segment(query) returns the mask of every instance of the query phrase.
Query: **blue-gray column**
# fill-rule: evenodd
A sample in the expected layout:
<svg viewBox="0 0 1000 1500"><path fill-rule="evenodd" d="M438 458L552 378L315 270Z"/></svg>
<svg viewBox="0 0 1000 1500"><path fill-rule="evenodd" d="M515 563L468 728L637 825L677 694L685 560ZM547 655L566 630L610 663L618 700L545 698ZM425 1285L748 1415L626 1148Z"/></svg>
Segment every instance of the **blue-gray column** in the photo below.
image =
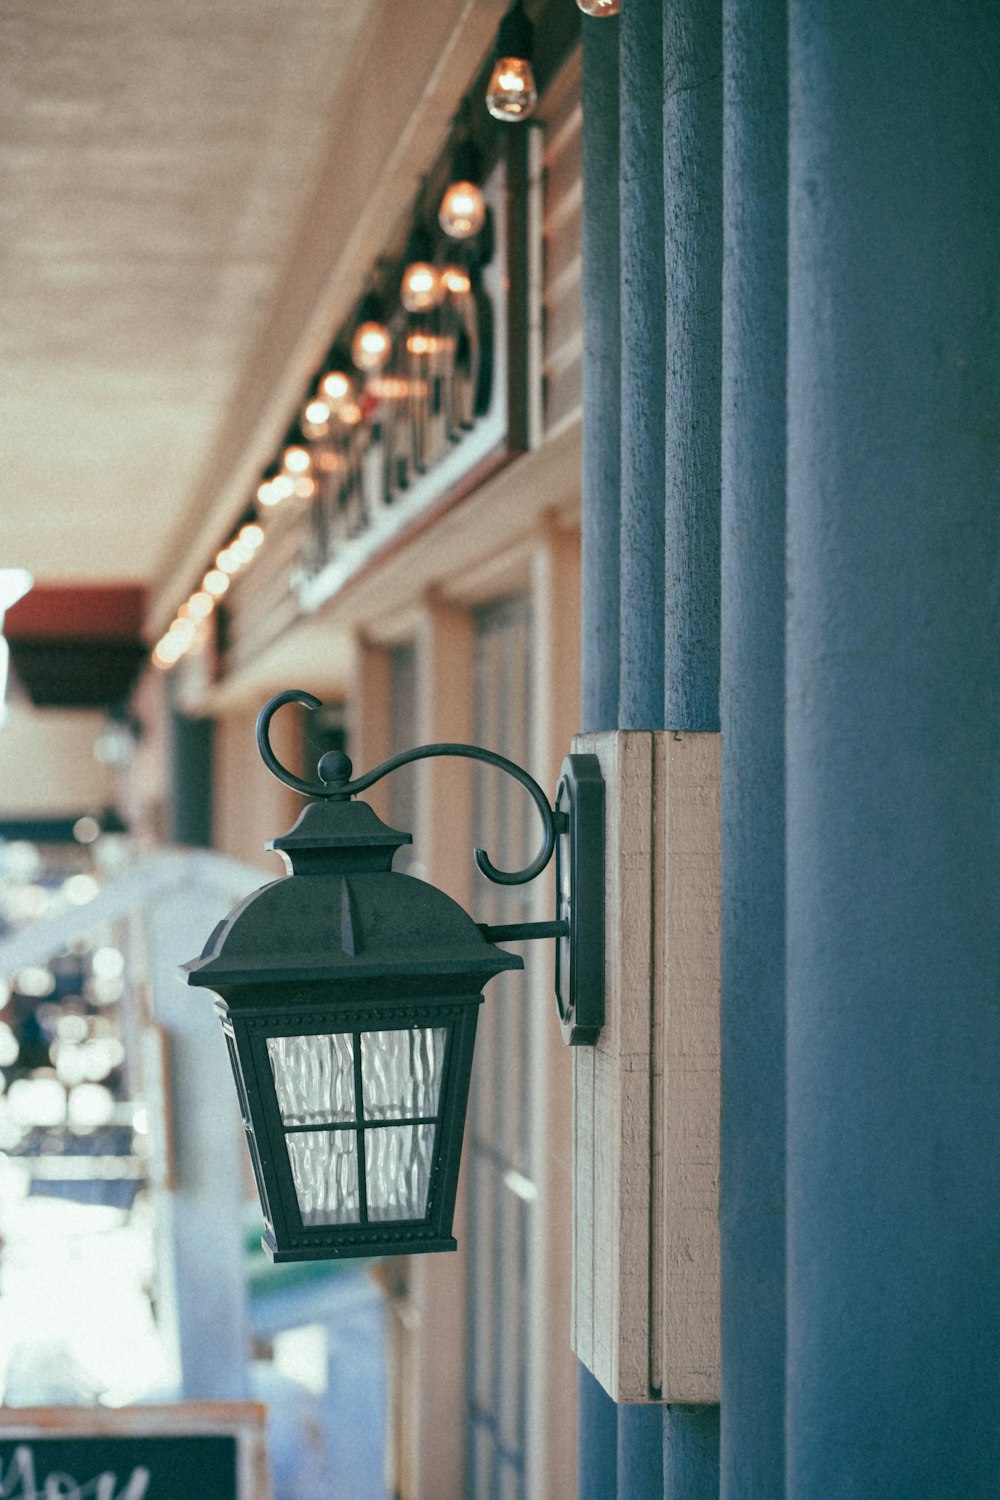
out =
<svg viewBox="0 0 1000 1500"><path fill-rule="evenodd" d="M671 1405L666 1409L663 1428L663 1500L718 1500L720 1479L719 1470L720 1410L718 1405Z"/></svg>
<svg viewBox="0 0 1000 1500"><path fill-rule="evenodd" d="M617 1493L618 1408L591 1373L581 1363L579 1367L578 1444L578 1500L615 1500Z"/></svg>
<svg viewBox="0 0 1000 1500"><path fill-rule="evenodd" d="M621 1404L618 1408L617 1469L617 1500L659 1500L663 1493L663 1434L664 1408L653 1404Z"/></svg>
<svg viewBox="0 0 1000 1500"><path fill-rule="evenodd" d="M788 1255L787 1500L903 1500L950 1495L976 1500L996 1496L1000 1469L1000 964L1000 276L1000 12L994 0L910 0L903 8L852 0L793 0L790 10L791 60L787 717Z"/></svg>
<svg viewBox="0 0 1000 1500"><path fill-rule="evenodd" d="M722 0L673 0L664 7L664 147L666 388L665 393L665 723L670 728L710 731L719 729L720 492L722 237Z"/></svg>
<svg viewBox="0 0 1000 1500"><path fill-rule="evenodd" d="M663 10L664 105L663 109L666 386L665 390L664 709L667 727L711 732L719 729L721 330L722 280L722 0L672 0ZM672 1500L717 1500L719 1489L719 1414L717 1406L670 1407L664 1412L662 1435L666 1465L664 1493Z"/></svg>
<svg viewBox="0 0 1000 1500"><path fill-rule="evenodd" d="M582 253L584 339L583 402L581 649L582 655L581 714L583 731L610 730L618 725L620 662L620 570L619 523L621 468L620 386L619 169L619 22L614 19L581 19L583 63L583 208ZM616 1500L618 1408L583 1364L579 1368L578 1441L578 1500Z"/></svg>
<svg viewBox="0 0 1000 1500"><path fill-rule="evenodd" d="M615 19L584 18L580 22L583 50L583 418L582 531L582 632L582 730L614 729L618 724L619 679L621 675L621 548L619 544L619 508L621 504L621 286L619 268L619 23ZM580 1365L577 1461L580 1500L615 1500L618 1483L618 1408L586 1368Z"/></svg>
<svg viewBox="0 0 1000 1500"><path fill-rule="evenodd" d="M656 729L664 727L664 564L665 280L663 236L663 0L629 0L621 12L620 178L621 284L621 638L619 726L626 729ZM662 1495L662 1411L658 1408L619 1406L617 1500L659 1500Z"/></svg>
<svg viewBox="0 0 1000 1500"><path fill-rule="evenodd" d="M722 444L722 1104L721 1137L722 1361L721 1493L724 1500L779 1500L784 1491L785 1227L785 1000L784 671L787 274L787 25L785 0L724 0L725 93Z"/></svg>
<svg viewBox="0 0 1000 1500"><path fill-rule="evenodd" d="M581 514L581 658L582 662L581 727L587 733L617 726L620 665L619 515L621 463L620 396L619 183L619 25L616 18L585 18L581 18L583 119L582 134L583 176L582 254L583 317L583 414Z"/></svg>
<svg viewBox="0 0 1000 1500"><path fill-rule="evenodd" d="M621 595L620 602L621 638L619 726L630 730L663 728L663 691L664 393L665 387L662 90L662 0L628 0L621 13L620 176L621 284Z"/></svg>

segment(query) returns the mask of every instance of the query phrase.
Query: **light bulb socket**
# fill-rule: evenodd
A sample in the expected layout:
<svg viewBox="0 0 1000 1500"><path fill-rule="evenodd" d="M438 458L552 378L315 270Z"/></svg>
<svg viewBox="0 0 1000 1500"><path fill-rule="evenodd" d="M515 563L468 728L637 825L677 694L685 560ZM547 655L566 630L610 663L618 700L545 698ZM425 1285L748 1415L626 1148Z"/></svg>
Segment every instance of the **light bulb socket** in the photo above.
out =
<svg viewBox="0 0 1000 1500"><path fill-rule="evenodd" d="M467 181L479 186L482 180L482 158L480 150L471 135L467 135L458 144L453 155L449 179L449 183Z"/></svg>
<svg viewBox="0 0 1000 1500"><path fill-rule="evenodd" d="M287 429L281 442L279 453L279 467L282 467L281 455L290 448L308 448L308 440L304 434L300 421L296 419Z"/></svg>
<svg viewBox="0 0 1000 1500"><path fill-rule="evenodd" d="M374 292L368 292L363 299L359 308L351 348L352 365L368 374L380 371L392 356L392 337L386 324L382 301ZM373 336L377 337L376 347L370 346Z"/></svg>
<svg viewBox="0 0 1000 1500"><path fill-rule="evenodd" d="M497 35L494 51L494 59L510 57L519 58L531 62L534 54L534 26L524 9L521 0L517 0L501 22Z"/></svg>
<svg viewBox="0 0 1000 1500"><path fill-rule="evenodd" d="M405 256L405 265L410 265L417 262L428 263L433 263L434 257L434 248L431 236L425 225L419 224L412 229L408 238Z"/></svg>
<svg viewBox="0 0 1000 1500"><path fill-rule="evenodd" d="M333 373L347 373L350 369L350 354L348 349L338 342L331 346L323 362L322 367L314 384L315 391L319 392L322 380L327 375Z"/></svg>
<svg viewBox="0 0 1000 1500"><path fill-rule="evenodd" d="M356 322L360 324L370 322L385 324L385 315L382 300L376 293L369 291L362 299L358 312Z"/></svg>

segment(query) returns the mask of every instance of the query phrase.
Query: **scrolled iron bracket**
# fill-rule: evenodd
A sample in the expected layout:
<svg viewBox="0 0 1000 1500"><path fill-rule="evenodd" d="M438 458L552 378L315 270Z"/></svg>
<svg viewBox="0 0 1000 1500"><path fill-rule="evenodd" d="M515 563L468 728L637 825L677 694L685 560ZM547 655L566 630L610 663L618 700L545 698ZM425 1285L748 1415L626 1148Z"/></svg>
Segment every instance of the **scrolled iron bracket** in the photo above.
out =
<svg viewBox="0 0 1000 1500"><path fill-rule="evenodd" d="M435 743L413 748L389 758L364 775L351 780L353 769L350 758L341 752L329 752L321 758L317 767L319 780L308 781L292 773L278 760L270 744L269 725L278 708L290 703L297 703L311 710L321 707L322 701L309 692L292 688L275 696L265 704L258 717L256 729L257 747L263 763L276 778L304 795L319 799L346 800L367 789L402 766L431 757L453 757L471 759L495 767L511 776L527 790L537 809L543 825L543 842L534 859L521 870L505 871L495 866L483 848L474 848L475 863L483 875L494 883L507 886L528 883L542 873L552 857L558 832L563 830L566 815L554 810L541 786L528 772L506 757L478 746L451 742Z"/></svg>

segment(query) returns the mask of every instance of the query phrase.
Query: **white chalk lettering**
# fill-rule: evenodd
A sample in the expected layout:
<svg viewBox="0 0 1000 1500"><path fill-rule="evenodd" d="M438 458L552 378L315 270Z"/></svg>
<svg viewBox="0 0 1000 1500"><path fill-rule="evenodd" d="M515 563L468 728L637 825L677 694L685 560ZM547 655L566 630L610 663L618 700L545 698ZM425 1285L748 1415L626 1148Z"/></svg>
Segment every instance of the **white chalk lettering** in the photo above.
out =
<svg viewBox="0 0 1000 1500"><path fill-rule="evenodd" d="M37 1482L34 1455L29 1445L19 1445L12 1453L10 1463L5 1472L0 1460L0 1500L145 1500L152 1472L141 1464L133 1470L123 1489L118 1490L118 1476L109 1470L82 1483L65 1473L49 1473L40 1488Z"/></svg>
<svg viewBox="0 0 1000 1500"><path fill-rule="evenodd" d="M114 1473L107 1471L82 1484L63 1474L50 1474L46 1480L45 1488L38 1500L144 1500L152 1472L143 1466L138 1466L133 1471L124 1489L116 1494L118 1479Z"/></svg>
<svg viewBox="0 0 1000 1500"><path fill-rule="evenodd" d="M4 1500L41 1500L36 1487L32 1450L26 1446L19 1446L13 1450L9 1467L5 1474L0 1460L0 1497Z"/></svg>

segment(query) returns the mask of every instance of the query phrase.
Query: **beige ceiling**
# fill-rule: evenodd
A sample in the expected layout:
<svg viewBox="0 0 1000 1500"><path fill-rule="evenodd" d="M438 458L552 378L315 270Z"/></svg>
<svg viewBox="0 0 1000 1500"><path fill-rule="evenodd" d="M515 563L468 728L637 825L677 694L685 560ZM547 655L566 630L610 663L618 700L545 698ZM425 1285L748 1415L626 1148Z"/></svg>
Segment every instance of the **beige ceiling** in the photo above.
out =
<svg viewBox="0 0 1000 1500"><path fill-rule="evenodd" d="M155 641L241 514L332 334L352 309L380 252L405 225L427 167L446 143L458 102L483 62L509 0L0 0L0 566L27 566L45 584L138 583L147 589L146 635ZM18 705L0 739L0 800L7 816L54 815L111 800L93 784L91 715ZM311 647L324 672L342 671L327 630Z"/></svg>
<svg viewBox="0 0 1000 1500"><path fill-rule="evenodd" d="M205 447L263 316L320 167L329 107L370 0L0 0L0 549L0 563L24 565L44 579L149 578L158 566L165 536L204 456Z"/></svg>

